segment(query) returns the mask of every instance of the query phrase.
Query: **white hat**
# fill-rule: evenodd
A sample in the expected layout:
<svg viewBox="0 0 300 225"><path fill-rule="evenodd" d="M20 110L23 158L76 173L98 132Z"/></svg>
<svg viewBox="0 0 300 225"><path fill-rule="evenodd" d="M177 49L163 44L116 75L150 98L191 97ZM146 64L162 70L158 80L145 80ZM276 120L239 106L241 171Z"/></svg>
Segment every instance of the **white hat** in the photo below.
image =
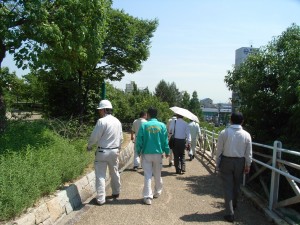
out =
<svg viewBox="0 0 300 225"><path fill-rule="evenodd" d="M113 108L111 102L108 100L101 100L98 107L96 108L99 109L105 109L103 108L112 109Z"/></svg>

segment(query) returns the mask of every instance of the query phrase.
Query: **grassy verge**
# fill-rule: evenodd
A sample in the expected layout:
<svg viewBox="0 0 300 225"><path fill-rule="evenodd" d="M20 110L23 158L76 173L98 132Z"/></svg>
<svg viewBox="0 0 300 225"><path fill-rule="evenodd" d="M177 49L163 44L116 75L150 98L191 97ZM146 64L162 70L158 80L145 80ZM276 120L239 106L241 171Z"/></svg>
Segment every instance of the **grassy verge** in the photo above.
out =
<svg viewBox="0 0 300 225"><path fill-rule="evenodd" d="M16 121L10 123L5 133L0 136L0 220L7 220L19 215L26 209L31 206L41 197L49 194L55 191L61 185L65 182L72 180L79 176L93 159L93 154L88 154L85 149L86 139L78 139L71 141L63 138L51 130L46 122L40 121L27 122L25 121Z"/></svg>

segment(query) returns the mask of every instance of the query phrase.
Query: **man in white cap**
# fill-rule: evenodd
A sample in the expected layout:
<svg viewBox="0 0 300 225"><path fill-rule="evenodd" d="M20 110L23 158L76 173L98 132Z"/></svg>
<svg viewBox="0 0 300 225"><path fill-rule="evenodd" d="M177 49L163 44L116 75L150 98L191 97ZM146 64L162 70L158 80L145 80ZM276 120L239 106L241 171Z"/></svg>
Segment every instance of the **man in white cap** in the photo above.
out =
<svg viewBox="0 0 300 225"><path fill-rule="evenodd" d="M121 184L120 181L120 177L118 169L119 165L118 154L119 156L119 150L123 139L122 130L122 126L120 122L117 118L112 115L112 110L113 108L111 102L107 100L101 100L97 109L99 110L100 118L97 122L88 142L87 150L91 151L93 145L97 143L97 150L95 156L95 163L94 161L96 180L96 190L97 194L96 198L98 205L103 205L105 202L106 193L105 192L105 183L107 166L108 166L111 178L112 197L115 199L119 197Z"/></svg>

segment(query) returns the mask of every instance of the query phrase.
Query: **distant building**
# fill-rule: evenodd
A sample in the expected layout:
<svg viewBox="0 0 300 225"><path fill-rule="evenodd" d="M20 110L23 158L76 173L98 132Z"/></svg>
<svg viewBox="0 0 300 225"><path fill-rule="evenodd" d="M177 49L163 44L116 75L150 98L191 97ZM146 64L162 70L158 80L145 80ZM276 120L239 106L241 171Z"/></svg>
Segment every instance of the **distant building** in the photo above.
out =
<svg viewBox="0 0 300 225"><path fill-rule="evenodd" d="M136 82L132 81L128 84L126 84L125 93L132 93L134 89L135 83Z"/></svg>
<svg viewBox="0 0 300 225"><path fill-rule="evenodd" d="M226 125L229 121L229 117L231 113L232 109L232 108L231 104L227 103L222 103L214 104L212 100L208 98L202 100L200 100L201 108L204 120L210 122L214 123L217 126L222 125Z"/></svg>
<svg viewBox="0 0 300 225"><path fill-rule="evenodd" d="M148 87L139 87L139 89L134 81L132 81L128 84L126 84L125 93L131 93L133 92L135 88L139 91L142 92L144 92L148 90Z"/></svg>
<svg viewBox="0 0 300 225"><path fill-rule="evenodd" d="M235 67L237 67L243 63L247 58L249 55L258 51L258 49L251 46L252 47L242 47L236 50L235 53ZM232 112L237 112L240 106L240 99L239 95L238 90L233 90L232 95L232 101L231 99L232 105Z"/></svg>
<svg viewBox="0 0 300 225"><path fill-rule="evenodd" d="M214 107L213 102L210 98L206 98L202 100L200 100L200 103L201 107L205 108L209 108Z"/></svg>

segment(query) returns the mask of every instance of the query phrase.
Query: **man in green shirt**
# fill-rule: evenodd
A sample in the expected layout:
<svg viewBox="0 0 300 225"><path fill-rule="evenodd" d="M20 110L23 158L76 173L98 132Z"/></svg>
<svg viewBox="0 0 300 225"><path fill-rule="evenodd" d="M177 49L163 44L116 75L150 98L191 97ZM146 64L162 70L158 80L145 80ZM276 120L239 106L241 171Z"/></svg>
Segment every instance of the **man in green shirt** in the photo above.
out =
<svg viewBox="0 0 300 225"><path fill-rule="evenodd" d="M144 170L144 185L143 194L144 204L151 205L153 198L157 198L161 195L163 182L161 176L162 163L163 153L167 157L169 157L168 134L165 124L157 120L157 109L153 108L149 108L147 112L148 122L146 122L141 125L137 135L136 144L136 148L138 155L142 155L142 166ZM153 195L151 184L152 174L155 182L154 193Z"/></svg>

